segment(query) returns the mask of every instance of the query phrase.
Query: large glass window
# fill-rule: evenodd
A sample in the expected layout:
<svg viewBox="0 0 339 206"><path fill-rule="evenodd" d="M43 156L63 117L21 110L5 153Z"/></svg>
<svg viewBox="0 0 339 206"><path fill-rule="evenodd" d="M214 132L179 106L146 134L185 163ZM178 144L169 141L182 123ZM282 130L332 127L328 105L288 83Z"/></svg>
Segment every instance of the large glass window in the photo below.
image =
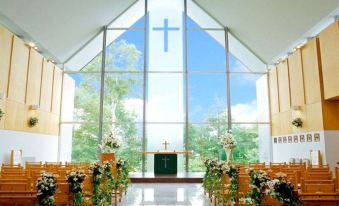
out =
<svg viewBox="0 0 339 206"><path fill-rule="evenodd" d="M270 161L269 123L267 88L267 79L265 65L231 33L207 14L191 0L139 0L95 37L67 61L64 79L61 138L66 143L62 146L67 149L60 153L65 160L80 161L94 161L98 159L98 145L102 136L106 135L114 128L122 138L124 143L117 156L129 159L132 171L153 171L153 154L146 153L164 150L162 142L169 141L168 150L183 151L188 150L193 152L187 155L178 155L178 171L204 171L203 161L209 158L225 159L225 153L219 142L219 137L231 128L238 143L234 156L236 162ZM103 42L107 42L103 53ZM71 155L64 151L71 151Z"/></svg>

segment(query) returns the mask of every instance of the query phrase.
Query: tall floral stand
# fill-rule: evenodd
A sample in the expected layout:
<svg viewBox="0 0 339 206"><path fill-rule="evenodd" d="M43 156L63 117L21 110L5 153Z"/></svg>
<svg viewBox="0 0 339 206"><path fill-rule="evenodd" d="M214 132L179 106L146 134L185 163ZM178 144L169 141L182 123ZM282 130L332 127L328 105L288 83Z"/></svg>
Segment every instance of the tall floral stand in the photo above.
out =
<svg viewBox="0 0 339 206"><path fill-rule="evenodd" d="M234 148L224 148L226 153L227 159L226 161L229 165L232 161L232 149Z"/></svg>
<svg viewBox="0 0 339 206"><path fill-rule="evenodd" d="M100 162L103 163L106 161L110 162L111 163L115 163L115 153L101 153L100 156Z"/></svg>

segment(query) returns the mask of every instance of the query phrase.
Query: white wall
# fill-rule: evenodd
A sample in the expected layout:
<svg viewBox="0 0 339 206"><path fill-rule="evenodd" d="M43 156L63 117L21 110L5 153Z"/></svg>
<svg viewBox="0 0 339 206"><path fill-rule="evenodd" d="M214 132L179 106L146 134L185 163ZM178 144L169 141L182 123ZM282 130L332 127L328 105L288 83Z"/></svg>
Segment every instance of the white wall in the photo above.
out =
<svg viewBox="0 0 339 206"><path fill-rule="evenodd" d="M324 132L313 132L309 133L306 133L293 134L276 136L272 137L273 157L273 162L288 162L292 158L310 159L310 150L320 150L321 153L323 157L323 163L327 163L326 162L325 143ZM292 143L274 143L274 138L283 137L285 136L288 138L288 136L292 136ZM320 141L318 142L314 142L314 133L319 133L320 135ZM307 134L312 134L312 142L307 142ZM300 135L304 134L305 138L305 142L300 142ZM293 137L294 135L298 135L298 143L294 143Z"/></svg>
<svg viewBox="0 0 339 206"><path fill-rule="evenodd" d="M5 130L0 130L0 164L5 163L10 163L10 154L11 150L22 150L23 154L23 159L28 159L36 161L52 161L54 162L58 160L58 136L46 135L33 133L21 132Z"/></svg>

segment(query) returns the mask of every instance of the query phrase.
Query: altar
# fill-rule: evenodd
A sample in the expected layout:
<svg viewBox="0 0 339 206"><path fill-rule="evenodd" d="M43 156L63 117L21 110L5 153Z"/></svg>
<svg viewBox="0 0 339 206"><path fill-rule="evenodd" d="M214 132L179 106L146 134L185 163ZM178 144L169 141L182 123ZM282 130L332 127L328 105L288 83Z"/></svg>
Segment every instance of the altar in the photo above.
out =
<svg viewBox="0 0 339 206"><path fill-rule="evenodd" d="M154 173L155 175L168 174L177 174L178 163L177 158L178 160L178 155L185 155L191 153L190 151L156 151L154 152L145 152L145 154L154 154Z"/></svg>

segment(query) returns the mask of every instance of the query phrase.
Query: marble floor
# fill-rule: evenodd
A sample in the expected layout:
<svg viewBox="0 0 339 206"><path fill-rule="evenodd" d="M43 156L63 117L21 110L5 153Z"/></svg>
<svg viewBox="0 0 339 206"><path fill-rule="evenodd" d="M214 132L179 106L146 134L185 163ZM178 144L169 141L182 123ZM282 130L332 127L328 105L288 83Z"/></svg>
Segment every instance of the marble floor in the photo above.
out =
<svg viewBox="0 0 339 206"><path fill-rule="evenodd" d="M169 183L133 183L130 187L126 195L118 205L125 206L136 206L140 205L155 206L155 205L160 206L164 205L169 206L190 206L188 205L197 206L212 206L208 198L205 197L203 193L203 189L201 184L187 183L183 184Z"/></svg>

